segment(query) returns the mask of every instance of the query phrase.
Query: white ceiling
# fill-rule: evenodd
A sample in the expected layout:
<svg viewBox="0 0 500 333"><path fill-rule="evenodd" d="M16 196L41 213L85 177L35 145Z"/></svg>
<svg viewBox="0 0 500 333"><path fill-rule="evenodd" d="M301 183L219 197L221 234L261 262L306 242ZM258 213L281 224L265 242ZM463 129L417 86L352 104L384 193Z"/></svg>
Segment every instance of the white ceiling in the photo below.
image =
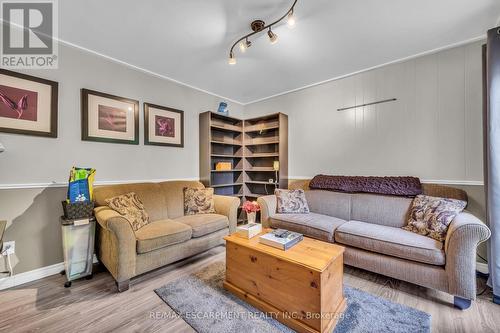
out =
<svg viewBox="0 0 500 333"><path fill-rule="evenodd" d="M249 31L249 23L254 19L261 18L268 22L284 14L291 4L292 0L115 0L59 0L60 36L63 40L161 75L244 104L270 96L417 54L482 36L497 23L500 15L500 0L299 0L296 9L297 25L291 30L284 24L274 29L279 36L278 44L270 45L265 34L259 36L245 54L236 54L238 63L233 67L227 64L228 51L233 42Z"/></svg>

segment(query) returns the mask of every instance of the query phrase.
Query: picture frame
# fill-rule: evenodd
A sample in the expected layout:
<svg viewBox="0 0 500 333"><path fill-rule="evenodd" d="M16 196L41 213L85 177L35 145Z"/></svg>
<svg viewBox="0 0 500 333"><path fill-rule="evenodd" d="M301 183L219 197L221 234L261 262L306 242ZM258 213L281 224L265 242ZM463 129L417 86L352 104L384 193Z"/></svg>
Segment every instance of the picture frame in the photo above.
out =
<svg viewBox="0 0 500 333"><path fill-rule="evenodd" d="M55 138L57 138L58 132L58 82L53 81L29 75L19 73L3 69L0 69L0 132Z"/></svg>
<svg viewBox="0 0 500 333"><path fill-rule="evenodd" d="M139 145L139 101L132 99L87 89L81 89L81 103L82 141L92 141L104 143L114 143Z"/></svg>
<svg viewBox="0 0 500 333"><path fill-rule="evenodd" d="M149 145L179 147L184 148L184 111L168 107L156 105L151 103L144 103L144 144Z"/></svg>

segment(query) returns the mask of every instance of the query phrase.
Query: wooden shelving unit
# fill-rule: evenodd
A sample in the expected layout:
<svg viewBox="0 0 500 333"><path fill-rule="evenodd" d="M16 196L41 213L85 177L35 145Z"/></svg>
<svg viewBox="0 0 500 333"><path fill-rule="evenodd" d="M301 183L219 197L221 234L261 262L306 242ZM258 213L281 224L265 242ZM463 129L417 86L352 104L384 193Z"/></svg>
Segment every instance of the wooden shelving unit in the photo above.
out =
<svg viewBox="0 0 500 333"><path fill-rule="evenodd" d="M277 113L260 117L244 120L243 127L243 167L244 173L243 177L244 185L243 192L246 199L253 200L260 196L274 193L275 188L288 188L288 116L282 113ZM275 162L279 162L279 170L274 169Z"/></svg>
<svg viewBox="0 0 500 333"><path fill-rule="evenodd" d="M288 188L288 118L286 114L280 113L244 120L222 115L208 111L200 114L200 178L203 184L208 187L213 187L215 194L235 196L241 198L242 203L247 200L254 200L260 196L274 193L275 187ZM217 162L231 162L232 170L216 170ZM246 217L240 210L239 215L239 222L243 223ZM279 170L274 170L275 162L279 162Z"/></svg>

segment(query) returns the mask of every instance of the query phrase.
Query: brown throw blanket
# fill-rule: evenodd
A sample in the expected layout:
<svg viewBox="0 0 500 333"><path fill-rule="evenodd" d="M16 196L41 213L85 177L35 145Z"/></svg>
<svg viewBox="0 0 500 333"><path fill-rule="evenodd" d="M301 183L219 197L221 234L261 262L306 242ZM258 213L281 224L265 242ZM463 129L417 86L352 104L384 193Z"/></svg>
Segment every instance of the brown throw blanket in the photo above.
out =
<svg viewBox="0 0 500 333"><path fill-rule="evenodd" d="M389 195L413 197L422 193L422 186L418 177L373 177L351 176L340 176L318 175L311 180L309 185L310 189L317 189L341 192L356 193L371 193Z"/></svg>

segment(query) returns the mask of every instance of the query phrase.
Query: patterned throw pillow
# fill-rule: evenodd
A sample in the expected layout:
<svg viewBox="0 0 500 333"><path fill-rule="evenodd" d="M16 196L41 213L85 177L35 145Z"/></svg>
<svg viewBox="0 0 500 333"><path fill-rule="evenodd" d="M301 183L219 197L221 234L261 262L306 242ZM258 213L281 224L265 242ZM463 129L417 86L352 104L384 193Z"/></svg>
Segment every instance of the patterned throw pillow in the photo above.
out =
<svg viewBox="0 0 500 333"><path fill-rule="evenodd" d="M215 213L215 206L213 196L214 192L213 188L184 188L184 214L189 215L204 214Z"/></svg>
<svg viewBox="0 0 500 333"><path fill-rule="evenodd" d="M414 199L410 211L409 220L407 225L403 229L417 233L441 241L445 240L448 227L452 220L466 207L466 202L461 200L451 199L421 195L417 195Z"/></svg>
<svg viewBox="0 0 500 333"><path fill-rule="evenodd" d="M305 194L304 190L300 189L294 190L286 190L276 189L275 194L277 198L277 213L310 213Z"/></svg>
<svg viewBox="0 0 500 333"><path fill-rule="evenodd" d="M149 223L149 216L145 210L143 203L141 202L136 193L132 192L111 198L105 200L106 204L112 209L116 211L124 217L130 224L133 230L136 231Z"/></svg>

